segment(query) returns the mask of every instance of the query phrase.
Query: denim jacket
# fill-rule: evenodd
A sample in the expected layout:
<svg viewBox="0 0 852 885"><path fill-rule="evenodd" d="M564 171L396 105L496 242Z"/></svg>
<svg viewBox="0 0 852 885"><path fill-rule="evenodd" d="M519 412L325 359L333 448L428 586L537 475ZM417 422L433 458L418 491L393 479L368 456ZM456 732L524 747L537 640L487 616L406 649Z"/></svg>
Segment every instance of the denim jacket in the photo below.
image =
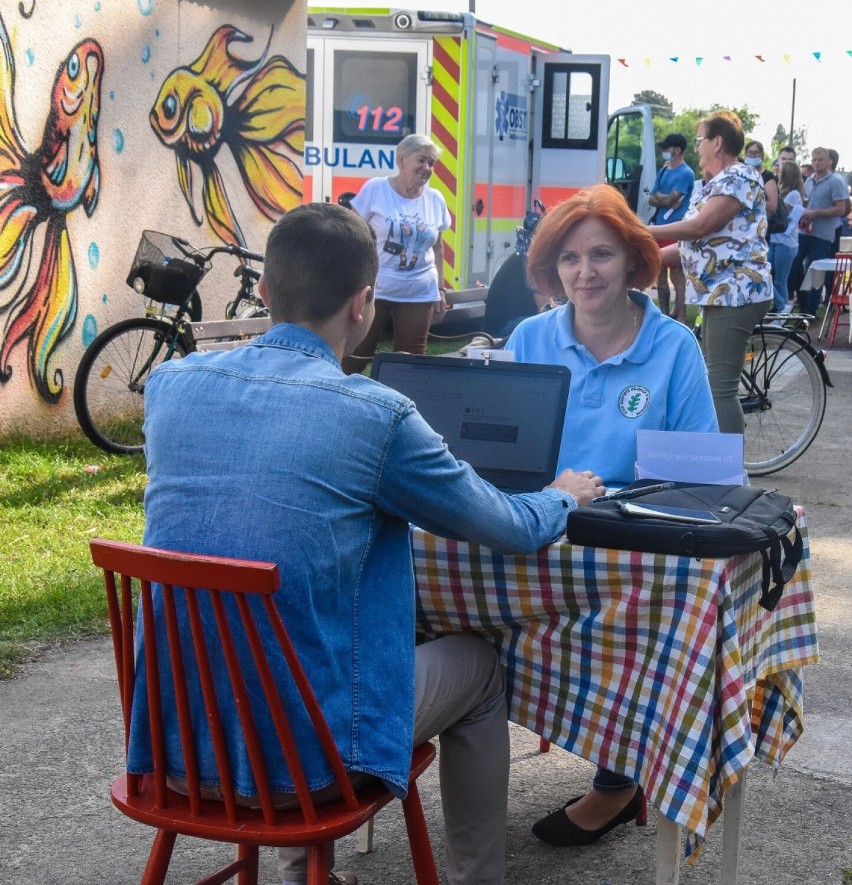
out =
<svg viewBox="0 0 852 885"><path fill-rule="evenodd" d="M282 576L276 602L328 720L347 769L380 776L398 796L406 791L412 742L415 590L409 539L409 522L441 535L474 540L504 552L531 553L562 533L573 498L555 490L511 497L502 494L453 457L407 398L363 376L345 376L327 342L302 327L280 323L254 342L230 352L190 356L159 366L146 385L145 447L148 469L144 543L159 548L277 562ZM138 673L128 758L129 771L151 771L144 660L137 648ZM227 736L238 792L250 796L256 792L245 750L233 730ZM212 747L199 702L195 710L203 782L216 783ZM318 749L304 760L310 787L318 790L333 781L330 770ZM294 791L284 758L272 756L269 781L276 792ZM181 777L176 719L167 713L169 773ZM166 708L173 704L162 620L158 618L158 646L165 677L161 679ZM309 732L303 713L288 701L289 680L279 678L297 738ZM223 705L223 719L236 722L236 712ZM283 663L272 660L276 674L283 674ZM267 740L265 749L272 754L275 740ZM267 722L261 733L274 737ZM215 678L225 681L224 667Z"/></svg>

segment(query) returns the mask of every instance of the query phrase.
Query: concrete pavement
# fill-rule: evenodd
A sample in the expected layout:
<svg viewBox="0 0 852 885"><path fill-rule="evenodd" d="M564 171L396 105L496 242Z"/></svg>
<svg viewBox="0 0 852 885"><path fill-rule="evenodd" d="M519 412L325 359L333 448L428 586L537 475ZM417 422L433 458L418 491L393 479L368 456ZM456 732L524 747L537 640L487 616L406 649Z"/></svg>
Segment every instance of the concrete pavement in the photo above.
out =
<svg viewBox="0 0 852 885"><path fill-rule="evenodd" d="M805 671L805 734L775 775L765 766L756 763L748 773L740 885L848 885L852 880L852 596L849 578L852 477L849 442L852 435L852 351L844 343L828 356L833 382L825 422L812 448L790 468L765 480L764 485L780 489L808 508L822 663ZM5 885L122 885L139 881L151 838L150 831L125 819L109 803L109 783L119 770L123 740L110 642L102 638L52 650L26 668L20 678L0 683L0 880ZM528 828L538 816L588 788L593 766L561 750L538 754L536 737L513 726L507 882L517 885L653 885L656 821L652 810L647 828L623 827L596 845L576 850L552 849L534 840ZM353 836L338 844L338 866L356 871L363 885L413 883L400 809L396 804L378 816L374 853L358 856ZM211 857L227 858L227 848L180 840L169 882L187 882L209 872ZM721 823L712 828L703 855L695 865L683 864L681 882L702 885L720 882ZM435 767L419 782L439 864L443 851ZM276 882L274 851L264 852L261 882Z"/></svg>

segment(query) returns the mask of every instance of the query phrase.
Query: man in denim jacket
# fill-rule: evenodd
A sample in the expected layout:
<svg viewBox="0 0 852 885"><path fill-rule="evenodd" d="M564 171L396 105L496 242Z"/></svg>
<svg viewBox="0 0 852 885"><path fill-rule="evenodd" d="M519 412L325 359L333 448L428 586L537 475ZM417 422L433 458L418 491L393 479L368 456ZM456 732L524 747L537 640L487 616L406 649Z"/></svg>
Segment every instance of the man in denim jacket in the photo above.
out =
<svg viewBox="0 0 852 885"><path fill-rule="evenodd" d="M276 224L269 237L260 290L275 324L263 337L230 352L193 355L161 365L146 386L146 452L148 473L144 543L154 547L277 562L283 576L277 602L324 710L346 766L355 778L379 777L399 796L405 793L412 745L440 734L440 770L450 884L503 882L509 744L502 669L491 646L472 636L451 636L415 647L415 605L409 522L441 535L470 539L505 552L529 553L553 541L564 529L567 510L601 493L601 478L567 470L541 493L505 496L453 457L406 397L363 376L344 376L339 362L357 346L372 323L377 254L372 229L356 214L329 203L294 208ZM151 770L144 682L144 661L140 663L129 754L130 770ZM305 880L304 851L282 850L279 868L285 883ZM242 745L231 746L238 791L249 797L256 792ZM303 759L311 787L319 791L333 780L320 752ZM294 791L284 761L269 774L274 791ZM202 780L214 780L210 741L201 753ZM332 874L332 881L353 882L353 878Z"/></svg>

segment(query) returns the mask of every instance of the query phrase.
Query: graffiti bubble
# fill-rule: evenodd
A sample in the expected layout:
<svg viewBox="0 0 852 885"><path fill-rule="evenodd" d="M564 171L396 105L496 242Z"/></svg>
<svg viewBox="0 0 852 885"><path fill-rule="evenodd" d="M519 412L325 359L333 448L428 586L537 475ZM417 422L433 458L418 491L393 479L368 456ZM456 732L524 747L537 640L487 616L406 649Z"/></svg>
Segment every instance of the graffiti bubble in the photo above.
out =
<svg viewBox="0 0 852 885"><path fill-rule="evenodd" d="M95 12L100 12L101 8L101 3L99 1L95 3L94 8Z"/></svg>
<svg viewBox="0 0 852 885"><path fill-rule="evenodd" d="M151 15L155 7L155 0L137 0L137 4L140 14L147 16Z"/></svg>
<svg viewBox="0 0 852 885"><path fill-rule="evenodd" d="M80 16L76 14L74 22L74 26L76 29L80 29L82 25L82 20Z"/></svg>
<svg viewBox="0 0 852 885"><path fill-rule="evenodd" d="M25 53L25 57L28 65L32 65L35 59L35 55L34 51L30 48L28 48Z"/></svg>
<svg viewBox="0 0 852 885"><path fill-rule="evenodd" d="M95 242L92 242L89 247L88 252L88 258L90 266L93 270L97 268L100 258L99 248Z"/></svg>
<svg viewBox="0 0 852 885"><path fill-rule="evenodd" d="M110 90L109 95L109 99L112 101L116 100L115 99L115 92L114 90Z"/></svg>
<svg viewBox="0 0 852 885"><path fill-rule="evenodd" d="M84 347L88 347L90 345L97 335L97 320L92 314L88 314L84 319L82 327L82 340Z"/></svg>
<svg viewBox="0 0 852 885"><path fill-rule="evenodd" d="M113 132L113 142L116 153L122 153L125 143L124 135L120 129L116 128Z"/></svg>
<svg viewBox="0 0 852 885"><path fill-rule="evenodd" d="M146 45L142 50L141 55L141 59L143 63L147 64L151 57L151 52L150 47Z"/></svg>
<svg viewBox="0 0 852 885"><path fill-rule="evenodd" d="M103 293L101 297L102 303L106 304L108 301L108 297L107 293Z"/></svg>

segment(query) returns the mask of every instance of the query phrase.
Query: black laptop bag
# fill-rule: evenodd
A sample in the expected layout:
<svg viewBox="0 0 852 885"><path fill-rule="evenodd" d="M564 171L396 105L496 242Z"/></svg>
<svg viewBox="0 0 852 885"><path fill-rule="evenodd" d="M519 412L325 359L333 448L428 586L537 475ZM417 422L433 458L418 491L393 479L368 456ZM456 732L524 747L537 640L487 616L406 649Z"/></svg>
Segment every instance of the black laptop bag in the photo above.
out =
<svg viewBox="0 0 852 885"><path fill-rule="evenodd" d="M595 503L570 511L567 521L567 538L572 543L590 546L696 557L720 558L760 551L763 557L763 572L760 605L769 610L774 609L781 597L785 583L791 579L803 555L803 544L791 499L775 491L766 491L749 486L675 483L673 488L645 494L631 500L637 505L664 505L710 512L720 519L720 524L692 525L654 518L639 518L622 513L614 500ZM645 480L630 484L628 490L655 483Z"/></svg>

